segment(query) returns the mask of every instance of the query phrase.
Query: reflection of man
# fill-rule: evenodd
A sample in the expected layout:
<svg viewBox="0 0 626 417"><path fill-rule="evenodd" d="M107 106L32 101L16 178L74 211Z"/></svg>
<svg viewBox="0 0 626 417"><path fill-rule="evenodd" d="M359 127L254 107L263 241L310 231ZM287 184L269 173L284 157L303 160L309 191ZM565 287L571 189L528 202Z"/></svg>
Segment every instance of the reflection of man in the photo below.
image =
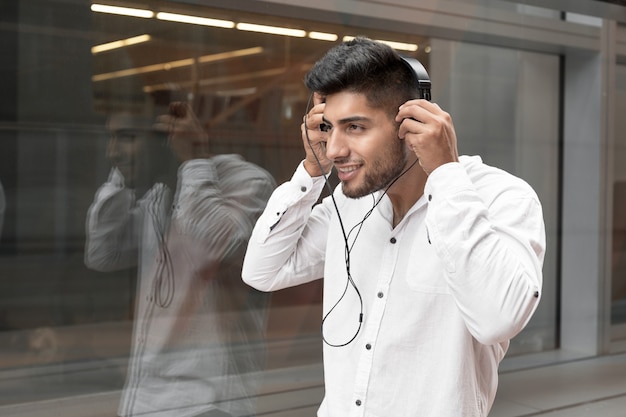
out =
<svg viewBox="0 0 626 417"><path fill-rule="evenodd" d="M155 127L128 117L113 117L109 123L112 135L108 153L114 165L108 181L98 190L87 217L87 242L85 260L88 267L101 271L108 271L138 265L139 275L132 350L126 383L119 410L120 416L232 416L253 415L254 373L260 368L263 352L258 343L263 337L266 296L243 286L240 277L242 253L252 228L274 186L273 180L267 172L235 155L208 155L208 137L186 104L175 103L170 106L171 113L160 117ZM171 176L172 155L182 164Z"/></svg>
<svg viewBox="0 0 626 417"><path fill-rule="evenodd" d="M541 267L546 244L540 203L529 185L504 171L485 165L479 157L458 156L455 130L450 116L436 104L419 98L417 81L401 57L386 45L359 38L335 47L313 66L305 80L315 100L300 129L307 154L290 181L276 188L252 234L243 268L243 279L260 290L272 291L324 277L324 342L325 397L318 411L318 417L372 416L486 417L496 393L498 367L513 337L525 326L538 304L542 280ZM315 205L325 184L324 176L334 167L341 183L332 195Z"/></svg>

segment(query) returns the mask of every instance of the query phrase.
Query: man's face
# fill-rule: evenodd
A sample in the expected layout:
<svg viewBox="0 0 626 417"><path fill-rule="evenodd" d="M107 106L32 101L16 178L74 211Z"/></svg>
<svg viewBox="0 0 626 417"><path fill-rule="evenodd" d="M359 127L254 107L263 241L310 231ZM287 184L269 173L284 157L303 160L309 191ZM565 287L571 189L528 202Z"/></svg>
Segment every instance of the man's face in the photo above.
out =
<svg viewBox="0 0 626 417"><path fill-rule="evenodd" d="M127 187L134 188L140 186L147 186L152 184L143 184L148 181L150 167L149 160L149 142L151 135L152 121L147 118L143 118L127 113L114 113L109 119L107 123L107 129L109 133L109 142L107 148L107 157L113 166L117 168L124 178L124 182Z"/></svg>
<svg viewBox="0 0 626 417"><path fill-rule="evenodd" d="M111 132L107 150L107 156L112 164L118 169L124 178L126 186L133 188L137 185L137 181L140 179L142 170L147 167L142 167L142 163L145 158L145 132L142 132L130 129L119 129Z"/></svg>
<svg viewBox="0 0 626 417"><path fill-rule="evenodd" d="M383 110L371 107L363 94L348 92L341 92L327 96L324 111L324 121L329 127L326 148L326 156L333 161L346 196L353 198L361 197L384 188L401 173L406 164L407 154L404 142L398 138L396 122Z"/></svg>

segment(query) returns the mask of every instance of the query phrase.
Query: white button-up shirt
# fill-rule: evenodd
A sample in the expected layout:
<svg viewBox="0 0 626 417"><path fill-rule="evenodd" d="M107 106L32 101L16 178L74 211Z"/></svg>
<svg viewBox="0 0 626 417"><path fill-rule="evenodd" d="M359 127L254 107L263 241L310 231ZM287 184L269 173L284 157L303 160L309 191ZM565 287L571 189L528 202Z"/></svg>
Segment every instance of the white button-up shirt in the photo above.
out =
<svg viewBox="0 0 626 417"><path fill-rule="evenodd" d="M366 416L371 417L407 416L436 417L486 416L493 402L497 386L497 370L511 339L526 325L539 302L545 246L545 233L541 206L535 193L527 183L503 171L483 164L479 157L461 157L460 163L445 164L428 177L424 193L396 227L392 226L393 212L390 200L380 192L358 199L348 199L338 186L334 193L337 210L329 196L315 206L324 185L324 178L311 178L301 165L290 180L275 191L253 232L244 263L243 278L248 284L265 291L273 291L324 277L323 321L325 386L325 397L318 411L320 417Z"/></svg>

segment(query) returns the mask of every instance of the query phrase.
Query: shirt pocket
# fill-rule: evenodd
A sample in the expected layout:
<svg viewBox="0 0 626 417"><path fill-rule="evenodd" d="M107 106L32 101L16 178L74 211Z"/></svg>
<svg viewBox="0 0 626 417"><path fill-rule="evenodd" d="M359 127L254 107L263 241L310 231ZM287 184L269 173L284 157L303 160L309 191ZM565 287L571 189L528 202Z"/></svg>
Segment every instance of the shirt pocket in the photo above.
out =
<svg viewBox="0 0 626 417"><path fill-rule="evenodd" d="M435 252L433 247L426 241L424 242L414 243L410 255L407 259L405 280L407 285L410 290L424 293L441 294L449 294L450 292L445 275L445 271L443 263Z"/></svg>

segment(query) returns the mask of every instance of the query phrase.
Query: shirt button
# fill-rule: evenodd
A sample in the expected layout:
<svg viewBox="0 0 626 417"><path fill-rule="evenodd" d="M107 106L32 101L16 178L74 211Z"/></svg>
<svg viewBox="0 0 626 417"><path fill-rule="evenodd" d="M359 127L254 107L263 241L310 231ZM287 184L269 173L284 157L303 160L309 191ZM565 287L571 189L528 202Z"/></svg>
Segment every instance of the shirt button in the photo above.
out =
<svg viewBox="0 0 626 417"><path fill-rule="evenodd" d="M377 298L383 298L384 295L383 292L378 292L377 296L379 297Z"/></svg>
<svg viewBox="0 0 626 417"><path fill-rule="evenodd" d="M367 350L371 350L371 346L372 348L371 344L367 343L365 347Z"/></svg>
<svg viewBox="0 0 626 417"><path fill-rule="evenodd" d="M356 400L356 402L355 402L357 406L361 406L362 403L361 400Z"/></svg>
<svg viewBox="0 0 626 417"><path fill-rule="evenodd" d="M390 240L391 243L394 244L397 242L397 241L395 237L392 237Z"/></svg>
<svg viewBox="0 0 626 417"><path fill-rule="evenodd" d="M428 201L431 201L432 199L432 194L429 194L428 197Z"/></svg>
<svg viewBox="0 0 626 417"><path fill-rule="evenodd" d="M303 192L306 192L307 191L307 187L305 186L303 186L299 189Z"/></svg>

